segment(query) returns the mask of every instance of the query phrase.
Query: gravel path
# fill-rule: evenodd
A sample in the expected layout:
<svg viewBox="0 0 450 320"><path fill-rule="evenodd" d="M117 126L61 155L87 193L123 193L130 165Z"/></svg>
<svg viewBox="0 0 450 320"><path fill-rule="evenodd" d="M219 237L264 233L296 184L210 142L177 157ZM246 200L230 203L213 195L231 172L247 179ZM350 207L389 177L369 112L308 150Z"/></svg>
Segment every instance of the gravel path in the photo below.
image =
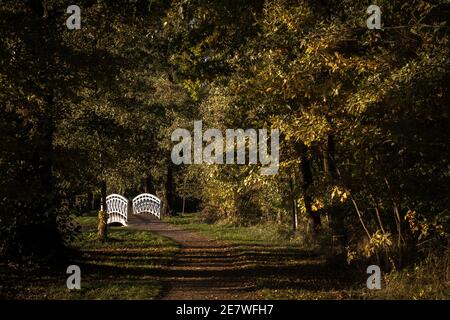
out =
<svg viewBox="0 0 450 320"><path fill-rule="evenodd" d="M164 289L161 299L180 299L184 300L195 299L257 299L252 291L256 288L246 273L242 272L241 255L238 248L215 241L186 230L181 229L157 219L150 215L130 215L128 224L131 229L148 230L154 233L168 238L179 244L180 249L173 262L163 274L162 278Z"/></svg>

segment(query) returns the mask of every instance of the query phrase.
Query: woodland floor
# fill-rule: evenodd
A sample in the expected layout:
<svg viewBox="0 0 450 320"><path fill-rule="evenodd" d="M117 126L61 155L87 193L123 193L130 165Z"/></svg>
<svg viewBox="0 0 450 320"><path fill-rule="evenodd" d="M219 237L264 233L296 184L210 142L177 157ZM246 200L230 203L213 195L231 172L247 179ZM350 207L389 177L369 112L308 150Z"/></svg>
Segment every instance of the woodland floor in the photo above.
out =
<svg viewBox="0 0 450 320"><path fill-rule="evenodd" d="M230 226L207 225L198 221L194 215L159 220L149 215L130 215L127 227L109 227L109 242L103 243L95 239L96 216L92 214L78 218L83 230L79 238L72 246L77 254L69 263L79 265L82 272L81 290L68 290L66 286L66 264L46 270L23 271L9 265L0 265L0 298L7 299L197 299L355 299L367 298L364 273L355 273L337 266L342 264L330 264L318 253L289 242L271 241L246 228L237 229ZM261 233L271 232L269 227Z"/></svg>
<svg viewBox="0 0 450 320"><path fill-rule="evenodd" d="M340 273L329 265L314 252L283 245L240 241L235 244L218 241L190 230L169 224L148 215L132 216L129 222L130 229L147 230L176 242L180 247L171 263L159 275L163 288L159 298L166 299L253 299L276 298L290 298L290 292L295 291L298 295L298 289L305 291L305 298L311 298L307 292L315 291L315 298L351 298L348 289L354 285L346 273Z"/></svg>

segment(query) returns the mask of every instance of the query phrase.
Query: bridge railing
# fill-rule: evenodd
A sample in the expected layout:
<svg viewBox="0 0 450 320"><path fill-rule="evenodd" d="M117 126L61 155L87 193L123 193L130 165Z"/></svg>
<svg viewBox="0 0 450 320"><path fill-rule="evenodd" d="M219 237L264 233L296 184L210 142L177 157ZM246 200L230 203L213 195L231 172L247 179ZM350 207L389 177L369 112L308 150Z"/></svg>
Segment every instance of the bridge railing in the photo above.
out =
<svg viewBox="0 0 450 320"><path fill-rule="evenodd" d="M158 219L160 219L161 211L161 200L157 197L151 194L147 193L144 193L137 196L132 200L133 210L133 214L137 214L146 213L155 215Z"/></svg>
<svg viewBox="0 0 450 320"><path fill-rule="evenodd" d="M108 217L107 224L116 223L120 223L125 226L127 225L128 217L128 200L124 197L120 195L116 194L111 194L106 197L106 205Z"/></svg>

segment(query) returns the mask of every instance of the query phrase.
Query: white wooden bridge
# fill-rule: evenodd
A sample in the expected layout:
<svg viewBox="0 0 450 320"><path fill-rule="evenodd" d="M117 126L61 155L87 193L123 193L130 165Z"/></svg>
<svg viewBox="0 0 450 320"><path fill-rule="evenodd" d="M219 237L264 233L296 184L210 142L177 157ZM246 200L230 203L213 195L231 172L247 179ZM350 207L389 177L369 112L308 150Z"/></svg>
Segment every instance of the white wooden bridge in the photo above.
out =
<svg viewBox="0 0 450 320"><path fill-rule="evenodd" d="M116 194L112 194L107 196L106 200L106 204L108 217L107 224L116 223L120 223L125 226L127 225L128 217L128 212L130 211L128 199L120 195ZM161 212L161 200L157 197L151 194L147 193L143 193L135 197L132 201L132 210L133 214L151 214L155 216L160 220Z"/></svg>

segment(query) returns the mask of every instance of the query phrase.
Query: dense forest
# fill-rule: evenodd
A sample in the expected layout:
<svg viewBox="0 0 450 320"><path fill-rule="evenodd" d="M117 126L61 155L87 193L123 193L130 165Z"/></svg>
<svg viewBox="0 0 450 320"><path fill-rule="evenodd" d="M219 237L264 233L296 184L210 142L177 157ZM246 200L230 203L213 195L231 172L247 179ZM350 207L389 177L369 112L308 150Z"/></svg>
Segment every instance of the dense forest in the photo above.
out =
<svg viewBox="0 0 450 320"><path fill-rule="evenodd" d="M38 261L48 263L62 255L79 231L72 218L92 209L98 212L107 194L116 193L132 197L145 190L163 199L165 216L173 216L182 211L198 211L207 223L226 223L247 226L265 224L308 245L331 249L345 264L363 260L377 263L385 270L398 270L431 256L448 256L450 187L449 140L450 3L446 0L427 1L281 0L138 0L131 1L76 0L81 10L81 29L69 29L66 24L68 2L60 0L33 0L25 1L0 1L0 247L2 260L22 263ZM260 165L207 164L175 165L171 160L171 133L179 127L193 131L194 121L202 120L204 129L266 128L280 130L279 168L276 175L260 175ZM367 7L373 3L381 8L382 29L367 28ZM100 236L106 241L104 221L100 215Z"/></svg>

